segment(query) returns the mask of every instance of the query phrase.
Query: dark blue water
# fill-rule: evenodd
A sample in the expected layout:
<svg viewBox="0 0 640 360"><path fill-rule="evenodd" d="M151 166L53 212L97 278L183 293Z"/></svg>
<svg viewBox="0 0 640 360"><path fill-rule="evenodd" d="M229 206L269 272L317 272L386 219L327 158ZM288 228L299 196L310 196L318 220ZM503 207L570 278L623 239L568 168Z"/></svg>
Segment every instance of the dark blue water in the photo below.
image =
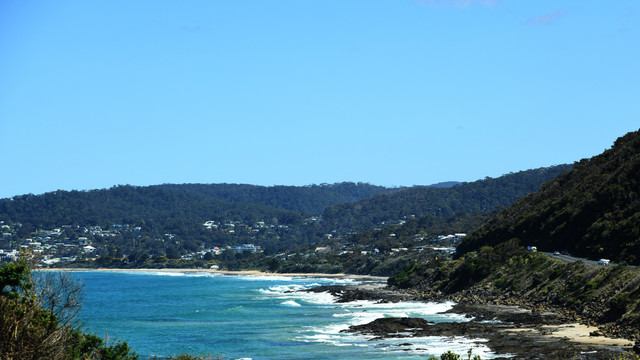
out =
<svg viewBox="0 0 640 360"><path fill-rule="evenodd" d="M346 282L328 279L279 277L217 276L202 273L150 272L74 272L85 283L85 300L81 316L83 328L114 340L125 340L144 358L155 355L166 356L182 353L220 355L227 359L423 359L431 355L439 355L449 349L464 355L472 347L473 353L488 358L492 355L482 343L463 338L448 338L434 337L418 339L399 338L393 340L371 341L365 336L339 333L350 325L366 323L380 317L403 316L421 317L433 321L465 321L464 317L453 314L438 314L450 308L452 304L417 303L379 304L363 301L337 305L329 294L314 294L296 291L314 286Z"/></svg>

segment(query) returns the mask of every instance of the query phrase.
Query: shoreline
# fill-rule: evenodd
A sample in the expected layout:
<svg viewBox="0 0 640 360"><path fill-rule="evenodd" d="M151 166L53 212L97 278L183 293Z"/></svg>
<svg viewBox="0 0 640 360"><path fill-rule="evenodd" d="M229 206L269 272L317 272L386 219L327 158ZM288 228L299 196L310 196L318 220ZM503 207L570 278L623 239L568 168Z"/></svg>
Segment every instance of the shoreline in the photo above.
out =
<svg viewBox="0 0 640 360"><path fill-rule="evenodd" d="M542 314L514 305L484 305L456 304L449 312L464 315L471 319L466 322L429 322L420 317L401 317L379 318L366 324L351 326L346 332L373 336L372 341L382 341L396 337L400 334L407 338L406 343L411 344L411 338L418 339L424 337L463 337L483 342L495 355L497 359L584 359L587 353L590 360L607 360L618 358L625 351L634 352L634 344L632 340L624 339L615 339L604 336L592 336L591 333L599 328L573 322L554 312L546 312Z"/></svg>
<svg viewBox="0 0 640 360"><path fill-rule="evenodd" d="M423 321L423 318L381 318L369 323L350 328L350 332L358 332L375 335L377 339L393 338L397 333L404 333L416 338L427 336L462 337L480 339L486 339L486 345L499 357L513 355L512 359L542 359L557 358L562 359L583 358L586 353L589 359L606 360L612 359L626 351L633 352L638 351L631 339L610 337L603 334L598 326L582 324L558 311L551 310L541 311L518 305L507 305L455 302L454 307L448 311L468 317L469 322L457 323L450 322L423 324L426 326L417 326L412 320ZM353 289L360 293L378 293L380 301L393 302L391 293L395 293L395 297L401 298L404 293L383 288L379 289L358 289L357 285L346 285L344 289ZM350 291L346 290L337 296L344 296L347 301L360 298ZM427 302L439 302L445 299L422 300L416 301ZM396 301L415 301L415 298Z"/></svg>
<svg viewBox="0 0 640 360"><path fill-rule="evenodd" d="M612 355L624 351L632 351L634 344L633 340L590 335L598 330L598 327L581 324L554 312L539 313L521 306L457 303L451 311L474 318L466 323L444 326L450 328L440 333L414 333L413 337L430 336L460 336L489 339L487 345L497 354L513 354L514 358L541 359L548 357L570 358L588 353L591 359L611 359ZM40 271L75 272L154 272L203 273L218 276L237 276L294 277L344 279L351 279L363 283L348 285L334 285L316 290L329 291L346 301L357 300L363 296L371 300L375 299L386 302L407 301L430 302L413 298L406 293L386 288L387 277L380 277L364 275L309 273L272 273L255 270L235 271L226 271L194 268L172 269L143 268L133 269L92 268L45 268ZM437 330L438 326L428 326L433 330ZM390 300L395 297L402 300ZM375 331L384 331L384 327ZM388 321L393 318L382 318ZM407 332L414 330L409 328Z"/></svg>
<svg viewBox="0 0 640 360"><path fill-rule="evenodd" d="M564 339L570 342L595 346L612 347L617 347L624 348L633 346L633 341L625 339L616 338L612 338L604 336L590 336L591 333L598 330L598 327L577 323L569 323L557 325L543 325L538 328L528 327L510 329L506 331L513 332L528 332L534 334L537 332L544 336L559 339Z"/></svg>
<svg viewBox="0 0 640 360"><path fill-rule="evenodd" d="M386 284L388 277L337 273L332 274L326 273L281 273L265 272L257 270L245 270L237 271L191 268L136 268L132 269L110 268L40 268L35 271L66 272L157 272L195 273L204 273L222 276L246 276L299 277L320 278L343 279L349 279L362 281L383 282Z"/></svg>

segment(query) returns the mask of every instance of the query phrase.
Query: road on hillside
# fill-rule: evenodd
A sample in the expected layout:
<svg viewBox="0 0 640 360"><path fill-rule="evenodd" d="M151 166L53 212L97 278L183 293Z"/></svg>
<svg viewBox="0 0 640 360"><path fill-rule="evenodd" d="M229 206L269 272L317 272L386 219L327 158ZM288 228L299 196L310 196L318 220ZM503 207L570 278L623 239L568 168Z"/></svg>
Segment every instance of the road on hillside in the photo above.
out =
<svg viewBox="0 0 640 360"><path fill-rule="evenodd" d="M549 252L541 252L540 250L540 253L544 254L552 258L553 258L567 262L571 262L582 261L584 264L594 266L599 266L599 265L598 261L591 260L584 258L576 257L569 255L556 254ZM609 266L616 266L619 264L612 261L611 262ZM635 268L635 266L630 266L630 268Z"/></svg>
<svg viewBox="0 0 640 360"><path fill-rule="evenodd" d="M587 265L595 266L599 265L597 261L591 260L584 258L575 257L570 255L555 254L550 252L543 252L539 252L553 258L567 262L572 262L581 261Z"/></svg>

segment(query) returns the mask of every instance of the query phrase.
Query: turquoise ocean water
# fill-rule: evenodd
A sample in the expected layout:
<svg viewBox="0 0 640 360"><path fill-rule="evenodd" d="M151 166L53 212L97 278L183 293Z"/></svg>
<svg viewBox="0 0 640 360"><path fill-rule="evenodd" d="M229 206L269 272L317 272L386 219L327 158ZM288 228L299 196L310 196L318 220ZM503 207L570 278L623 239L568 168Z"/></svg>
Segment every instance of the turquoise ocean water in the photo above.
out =
<svg viewBox="0 0 640 360"><path fill-rule="evenodd" d="M73 272L85 285L85 299L81 315L82 328L100 336L127 341L144 359L156 355L161 357L183 353L221 355L226 359L423 359L431 355L439 355L449 349L464 355L471 348L485 359L494 356L481 341L457 337L453 338L433 337L417 339L400 337L392 340L371 341L370 337L339 332L350 325L366 323L380 317L404 316L421 317L434 322L449 321L468 321L461 315L441 313L451 307L452 303L424 303L412 302L389 304L378 304L368 301L338 304L330 294L313 294L299 291L312 286L351 283L344 280L293 277L221 276L199 273L157 272Z"/></svg>

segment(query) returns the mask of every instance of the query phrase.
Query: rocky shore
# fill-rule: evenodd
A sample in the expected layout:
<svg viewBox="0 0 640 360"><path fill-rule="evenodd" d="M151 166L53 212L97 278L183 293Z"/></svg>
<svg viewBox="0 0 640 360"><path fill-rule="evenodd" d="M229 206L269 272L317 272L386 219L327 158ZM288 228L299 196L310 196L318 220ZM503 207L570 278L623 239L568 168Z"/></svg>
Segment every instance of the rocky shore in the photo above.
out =
<svg viewBox="0 0 640 360"><path fill-rule="evenodd" d="M382 283L369 283L371 284L359 285L338 285L320 286L305 290L309 292L320 293L327 292L338 298L339 303L351 302L361 300L367 300L380 302L384 303L416 300L414 295L388 289Z"/></svg>
<svg viewBox="0 0 640 360"><path fill-rule="evenodd" d="M457 298L457 304L449 312L464 314L471 321L460 323L432 323L420 318L381 318L369 323L350 327L346 332L358 333L373 336L371 342L399 336L408 337L443 336L451 337L462 336L474 339L486 339L485 344L495 353L509 359L609 359L620 358L624 351L634 352L634 342L627 339L613 339L605 336L598 328L579 323L575 315L556 309L544 309L525 304L498 304L479 298ZM315 292L328 292L337 297L339 302L366 300L385 302L451 300L442 298L428 298L423 294L399 291L381 285L368 284L364 285L332 286L322 286L307 290ZM636 343L635 350L640 351Z"/></svg>
<svg viewBox="0 0 640 360"><path fill-rule="evenodd" d="M391 291L399 291L413 297L414 300L423 301L439 301L450 300L459 304L482 305L509 305L531 310L535 313L547 312L557 314L564 322L577 323L598 327L601 334L609 337L633 341L640 340L640 328L634 324L625 324L618 322L600 322L599 319L605 318L606 308L603 304L605 299L594 299L589 305L582 308L580 312L570 311L564 308L553 305L553 301L532 297L528 297L508 291L497 291L487 287L473 287L445 296L439 292L427 289L406 291L394 289L387 289Z"/></svg>

